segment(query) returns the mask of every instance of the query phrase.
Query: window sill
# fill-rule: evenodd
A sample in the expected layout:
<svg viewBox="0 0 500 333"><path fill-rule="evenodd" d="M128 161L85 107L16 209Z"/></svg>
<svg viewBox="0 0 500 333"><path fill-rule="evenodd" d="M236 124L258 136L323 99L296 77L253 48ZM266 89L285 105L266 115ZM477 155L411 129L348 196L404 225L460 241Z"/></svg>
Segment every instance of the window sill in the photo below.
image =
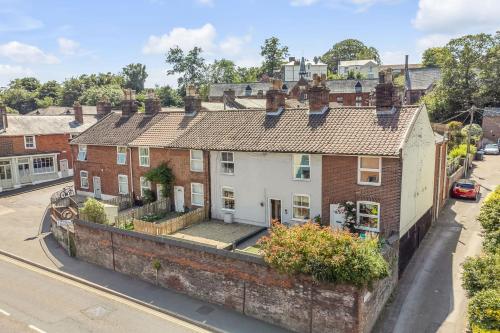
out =
<svg viewBox="0 0 500 333"><path fill-rule="evenodd" d="M310 182L311 180L310 178L306 179L298 178L293 178L293 181L299 181L306 182Z"/></svg>
<svg viewBox="0 0 500 333"><path fill-rule="evenodd" d="M357 185L366 186L381 186L381 183L377 183L361 182L357 182Z"/></svg>
<svg viewBox="0 0 500 333"><path fill-rule="evenodd" d="M374 232L379 233L380 231L379 229L366 227L360 226L356 226L355 228L359 230L367 231L370 232Z"/></svg>
<svg viewBox="0 0 500 333"><path fill-rule="evenodd" d="M26 150L36 150L36 147L25 147Z"/></svg>
<svg viewBox="0 0 500 333"><path fill-rule="evenodd" d="M221 175L233 176L236 174L232 173L221 173Z"/></svg>
<svg viewBox="0 0 500 333"><path fill-rule="evenodd" d="M194 206L199 207L204 207L204 204L198 204L193 203L190 205Z"/></svg>
<svg viewBox="0 0 500 333"><path fill-rule="evenodd" d="M290 220L290 221L302 223L305 223L311 219L301 219L293 218L291 219Z"/></svg>
<svg viewBox="0 0 500 333"><path fill-rule="evenodd" d="M221 208L221 210L227 212L231 213L235 212L235 209Z"/></svg>
<svg viewBox="0 0 500 333"><path fill-rule="evenodd" d="M201 173L205 172L202 170L194 170L190 169L191 172Z"/></svg>

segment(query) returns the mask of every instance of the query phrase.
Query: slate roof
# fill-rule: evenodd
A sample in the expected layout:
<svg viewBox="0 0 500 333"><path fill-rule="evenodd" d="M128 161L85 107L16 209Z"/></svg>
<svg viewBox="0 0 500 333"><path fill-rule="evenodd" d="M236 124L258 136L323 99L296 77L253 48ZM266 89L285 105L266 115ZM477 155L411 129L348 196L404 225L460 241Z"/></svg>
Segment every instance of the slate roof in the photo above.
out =
<svg viewBox="0 0 500 333"><path fill-rule="evenodd" d="M486 107L485 109L484 107L483 117L496 117L500 116L500 108L498 107Z"/></svg>
<svg viewBox="0 0 500 333"><path fill-rule="evenodd" d="M364 60L352 60L340 61L339 63L339 67L360 66L363 66L371 62L375 64L376 64L375 60L371 59L366 59Z"/></svg>
<svg viewBox="0 0 500 333"><path fill-rule="evenodd" d="M73 107L52 106L45 108L41 108L31 111L25 115L74 115L74 111ZM97 110L95 106L82 105L82 111L84 115L97 115ZM115 112L121 112L121 110L115 110Z"/></svg>
<svg viewBox="0 0 500 333"><path fill-rule="evenodd" d="M123 117L119 114L112 112L109 115L71 141L71 144L105 145L127 145L156 123L168 115L168 113L161 112L153 116L146 115L143 113L136 113L129 117Z"/></svg>
<svg viewBox="0 0 500 333"><path fill-rule="evenodd" d="M375 88L378 83L378 79L368 79L354 80L348 79L350 80L332 80L326 81L326 85L329 90L330 88L330 93L355 93L355 85L359 82L362 87L362 92L370 92L375 89Z"/></svg>
<svg viewBox="0 0 500 333"><path fill-rule="evenodd" d="M8 125L5 131L0 129L0 136L29 135L38 135L57 134L68 133L77 134L83 132L96 123L99 120L94 116L84 116L84 123L82 124L75 121L73 115L61 116L36 116L16 115L8 114Z"/></svg>
<svg viewBox="0 0 500 333"><path fill-rule="evenodd" d="M410 82L409 83L409 89L414 90L426 90L430 88L436 81L440 79L441 75L441 70L438 68L423 67L425 68L421 68L409 69L408 73Z"/></svg>
<svg viewBox="0 0 500 333"><path fill-rule="evenodd" d="M333 108L320 115L309 115L306 109L287 109L277 116L268 116L264 110L247 110L200 112L197 121L192 124L190 128L173 140L169 139L168 147L175 148L261 152L300 152L309 153L399 156L399 150L405 138L406 133L421 108L417 106L406 106L389 115L377 114L374 107L351 107ZM157 130L158 138L165 134L166 128ZM154 139L150 136L148 143L153 144Z"/></svg>

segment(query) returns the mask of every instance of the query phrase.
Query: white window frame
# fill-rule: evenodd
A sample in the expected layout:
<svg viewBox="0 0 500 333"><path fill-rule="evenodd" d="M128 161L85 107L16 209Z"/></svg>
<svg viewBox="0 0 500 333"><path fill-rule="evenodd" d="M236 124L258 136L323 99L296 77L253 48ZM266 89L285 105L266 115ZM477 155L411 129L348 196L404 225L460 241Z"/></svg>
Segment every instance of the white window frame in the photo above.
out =
<svg viewBox="0 0 500 333"><path fill-rule="evenodd" d="M34 135L26 135L28 136L24 136L24 145L25 149L36 149L36 139ZM27 138L31 138L32 140L32 142L30 143L27 142ZM27 145L30 144L30 146Z"/></svg>
<svg viewBox="0 0 500 333"><path fill-rule="evenodd" d="M356 96L355 99L355 106L358 107L362 106L362 101L363 103L362 96Z"/></svg>
<svg viewBox="0 0 500 333"><path fill-rule="evenodd" d="M235 196L235 192L233 187L227 186L222 186L221 191L222 210L227 211L233 212L236 209L234 208L226 208L225 205L225 199L232 200L233 200L233 206L236 207L235 202L236 204ZM224 196L224 189L229 190L233 193L233 197L232 198Z"/></svg>
<svg viewBox="0 0 500 333"><path fill-rule="evenodd" d="M141 176L140 179L140 187L141 197L144 197L144 192L147 188L147 190L151 190L151 182L146 179L146 177ZM147 186L144 186L144 184L147 184Z"/></svg>
<svg viewBox="0 0 500 333"><path fill-rule="evenodd" d="M200 207L204 207L204 187L202 183L191 183L191 205L192 205ZM197 185L201 186L201 192L195 192L193 188ZM201 202L199 203L195 203L195 199L194 201L195 196L201 196Z"/></svg>
<svg viewBox="0 0 500 333"><path fill-rule="evenodd" d="M129 190L128 177L127 175L119 174L118 177L118 193L124 195L125 195L129 194ZM126 191L121 191L121 186L119 185L123 185L124 183L126 186Z"/></svg>
<svg viewBox="0 0 500 333"><path fill-rule="evenodd" d="M126 165L127 163L127 147L125 146L117 146L117 164L120 165ZM119 152L120 148L126 149L124 153ZM120 157L124 157L123 162L124 163L120 163Z"/></svg>
<svg viewBox="0 0 500 333"><path fill-rule="evenodd" d="M78 151L77 160L80 161L86 161L87 159L87 154L88 152L87 147L88 149L87 145L78 145Z"/></svg>
<svg viewBox="0 0 500 333"><path fill-rule="evenodd" d="M54 157L55 156L44 156L42 157L33 157L31 161L32 170L33 175L51 174L52 173L56 172L56 167L55 163L57 163ZM47 171L39 172L36 170L41 168L35 168L35 160L41 160L44 159L51 159L52 161L52 168ZM44 169L48 168L46 167L42 168Z"/></svg>
<svg viewBox="0 0 500 333"><path fill-rule="evenodd" d="M311 155L309 154L293 154L292 157L292 164L293 180L300 181L310 181L311 179ZM303 167L302 168L308 167L309 169L309 178L297 178L296 175L297 174L296 169ZM296 165L295 161L296 157L299 157L299 162L302 163L302 156L304 156L304 155L308 156L308 158L309 164L307 165L300 164Z"/></svg>
<svg viewBox="0 0 500 333"><path fill-rule="evenodd" d="M142 167L149 167L150 165L150 152L149 147L139 147L138 149L139 165ZM142 150L147 151L147 155L142 155L141 152ZM143 163L143 159L144 157L144 162L146 163Z"/></svg>
<svg viewBox="0 0 500 333"><path fill-rule="evenodd" d="M226 151L222 151L221 153L220 151L221 169L221 173L225 175L234 175L235 171L235 165L234 152ZM234 165L233 166L233 172L231 173L225 172L224 169L225 169L224 166L225 163ZM231 154L232 158L232 161L227 160L223 160L223 155L226 154Z"/></svg>
<svg viewBox="0 0 500 333"><path fill-rule="evenodd" d="M80 188L85 189L89 189L88 171L82 170L80 172ZM86 179L86 185L85 187L81 179ZM82 175L85 174L85 176Z"/></svg>
<svg viewBox="0 0 500 333"><path fill-rule="evenodd" d="M357 224L356 228L362 230L374 232L379 232L380 230L380 203L376 202L368 201L357 201L356 210L357 214L356 215L356 220ZM375 218L379 219L378 220L378 226L377 228L373 228L362 226L359 225L361 216ZM379 206L377 210L378 214L376 215L360 213L360 205L362 204L366 204Z"/></svg>
<svg viewBox="0 0 500 333"><path fill-rule="evenodd" d="M296 221L305 222L309 220L311 220L311 200L310 195L306 194L292 194L292 220ZM297 218L294 216L294 208L297 208L307 208L309 211L309 219L305 219ZM297 197L300 196L307 197L308 199L309 204L308 207L304 206L296 206L295 204L295 200L294 200L297 195Z"/></svg>
<svg viewBox="0 0 500 333"><path fill-rule="evenodd" d="M377 156L358 156L358 184L361 185L381 186L382 166L382 158ZM379 169L363 168L361 166L361 162L362 158L378 158L379 162ZM380 173L379 174L378 181L377 183L373 182L367 182L361 181L361 174L363 171L374 172Z"/></svg>
<svg viewBox="0 0 500 333"><path fill-rule="evenodd" d="M190 170L193 172L203 172L204 167L203 160L203 151L201 150L190 150ZM201 154L201 158L194 158L193 156L193 152L200 152ZM194 166L196 165L196 161L197 162L201 163L201 167L200 169L196 169Z"/></svg>

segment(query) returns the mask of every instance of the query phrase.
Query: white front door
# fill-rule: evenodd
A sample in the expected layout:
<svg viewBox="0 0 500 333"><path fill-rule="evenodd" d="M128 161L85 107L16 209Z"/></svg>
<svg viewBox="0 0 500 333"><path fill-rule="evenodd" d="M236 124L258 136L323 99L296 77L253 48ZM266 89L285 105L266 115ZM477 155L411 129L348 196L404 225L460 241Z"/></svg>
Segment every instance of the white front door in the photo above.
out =
<svg viewBox="0 0 500 333"><path fill-rule="evenodd" d="M333 229L340 230L343 228L345 221L346 218L345 213L340 213L338 212L339 204L330 204L330 227Z"/></svg>
<svg viewBox="0 0 500 333"><path fill-rule="evenodd" d="M184 187L180 186L174 186L174 195L175 211L178 212L184 212Z"/></svg>
<svg viewBox="0 0 500 333"><path fill-rule="evenodd" d="M64 159L60 160L60 166L61 176L64 177L68 177L68 161L67 159Z"/></svg>
<svg viewBox="0 0 500 333"><path fill-rule="evenodd" d="M94 197L98 199L101 199L102 194L101 189L101 181L100 177L96 176L94 176L93 179Z"/></svg>

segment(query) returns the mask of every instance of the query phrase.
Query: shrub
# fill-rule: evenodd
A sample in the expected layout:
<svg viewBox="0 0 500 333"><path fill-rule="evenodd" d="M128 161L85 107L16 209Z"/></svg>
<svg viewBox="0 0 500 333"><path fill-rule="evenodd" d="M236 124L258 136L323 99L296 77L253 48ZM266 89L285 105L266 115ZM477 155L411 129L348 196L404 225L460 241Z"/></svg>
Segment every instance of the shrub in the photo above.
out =
<svg viewBox="0 0 500 333"><path fill-rule="evenodd" d="M107 217L105 212L104 207L100 202L93 198L88 198L85 202L83 208L79 211L82 213L82 217L86 219L85 220L96 223L103 224L107 223Z"/></svg>
<svg viewBox="0 0 500 333"><path fill-rule="evenodd" d="M467 258L463 265L464 270L462 278L463 282L462 285L467 292L469 297L473 297L476 293L486 289L496 288L500 288L500 281L498 278L500 275L500 254L494 255L486 255L478 257Z"/></svg>
<svg viewBox="0 0 500 333"><path fill-rule="evenodd" d="M478 219L483 229L484 233L484 247L486 251L491 252L497 252L500 244L500 187L498 187L486 197L481 207Z"/></svg>
<svg viewBox="0 0 500 333"><path fill-rule="evenodd" d="M378 240L374 238L363 240L357 236L345 231L334 231L329 228L325 228L309 222L303 225L288 228L280 224L273 225L268 236L259 241L266 262L280 272L290 274L304 274L311 275L315 281L325 282L348 283L360 286L369 284L376 280L388 276L389 272L388 264L381 255Z"/></svg>
<svg viewBox="0 0 500 333"><path fill-rule="evenodd" d="M460 145L454 148L449 152L448 157L448 158L453 159L457 157L465 158L466 157L467 149L467 145L465 144L460 144ZM470 152L471 154L475 154L477 149L476 148L475 146L471 145L470 148Z"/></svg>
<svg viewBox="0 0 500 333"><path fill-rule="evenodd" d="M169 197L173 189L173 184L175 177L170 167L166 163L162 163L162 164L155 168L150 170L144 175L148 181L155 182L161 184L162 188L161 195L166 198Z"/></svg>
<svg viewBox="0 0 500 333"><path fill-rule="evenodd" d="M469 320L472 327L480 329L500 330L500 289L488 289L476 293L474 297L472 297L469 303L468 310Z"/></svg>

